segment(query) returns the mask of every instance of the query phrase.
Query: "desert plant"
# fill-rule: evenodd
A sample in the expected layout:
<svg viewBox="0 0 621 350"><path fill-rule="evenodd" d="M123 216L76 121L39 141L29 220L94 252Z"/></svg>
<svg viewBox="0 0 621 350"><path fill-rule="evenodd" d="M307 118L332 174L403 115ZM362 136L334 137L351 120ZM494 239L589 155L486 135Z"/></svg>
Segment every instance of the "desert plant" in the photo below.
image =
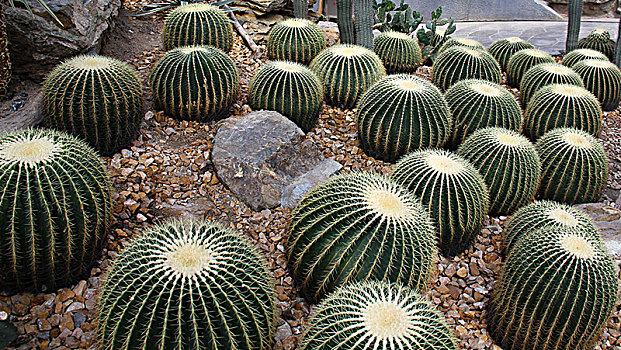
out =
<svg viewBox="0 0 621 350"><path fill-rule="evenodd" d="M113 263L103 280L97 310L97 331L101 349L270 349L276 318L274 283L264 260L250 241L241 234L217 222L195 221L172 221L154 227L133 240Z"/></svg>
<svg viewBox="0 0 621 350"><path fill-rule="evenodd" d="M467 79L478 79L490 81L499 84L502 78L502 74L498 62L489 54L483 50L477 50L461 47L454 47L439 54L434 63L431 74L433 83L445 92L450 86L459 81Z"/></svg>
<svg viewBox="0 0 621 350"><path fill-rule="evenodd" d="M233 42L233 30L230 22L225 13L217 7L206 3L191 3L179 7L170 12L165 20L162 32L162 40L165 50L169 50L177 47L203 45L207 45L216 47L226 52L231 50Z"/></svg>
<svg viewBox="0 0 621 350"><path fill-rule="evenodd" d="M485 47L479 42L475 40L466 38L456 37L452 37L447 39L439 49L438 54L451 48L458 47L462 47L471 49L476 50L485 50Z"/></svg>
<svg viewBox="0 0 621 350"><path fill-rule="evenodd" d="M506 71L508 67L508 62L512 55L521 50L526 49L533 49L536 47L528 42L518 37L508 37L508 38L496 40L489 46L487 50L499 63L503 71Z"/></svg>
<svg viewBox="0 0 621 350"><path fill-rule="evenodd" d="M585 60L575 64L572 68L582 77L584 86L598 98L604 111L613 111L617 109L621 100L621 72L618 67L609 61L595 60Z"/></svg>
<svg viewBox="0 0 621 350"><path fill-rule="evenodd" d="M574 71L570 68L556 63L543 63L531 67L524 75L520 84L520 99L522 106L527 107L529 101L532 97L539 89L548 85L557 84L566 84L575 85L580 87L584 87L581 77Z"/></svg>
<svg viewBox="0 0 621 350"><path fill-rule="evenodd" d="M409 74L387 76L375 84L363 95L357 107L356 117L359 139L363 150L370 155L388 162L392 162L413 150L430 147L441 147L449 137L452 121L449 109L441 93L435 86L425 79Z"/></svg>
<svg viewBox="0 0 621 350"><path fill-rule="evenodd" d="M563 57L561 62L564 66L571 67L577 63L584 60L593 59L599 60L608 61L608 58L601 52L589 49L577 49L570 52Z"/></svg>
<svg viewBox="0 0 621 350"><path fill-rule="evenodd" d="M523 49L512 55L508 62L507 69L507 84L512 87L519 88L522 79L524 75L528 70L536 65L543 63L555 63L554 58L549 54L543 51L536 49Z"/></svg>
<svg viewBox="0 0 621 350"><path fill-rule="evenodd" d="M373 29L375 13L373 7L374 0L336 0L337 10L337 19L340 35L341 42L344 44L355 44L369 49L373 49ZM356 20L353 20L354 16Z"/></svg>
<svg viewBox="0 0 621 350"><path fill-rule="evenodd" d="M591 49L603 53L610 61L614 60L615 46L615 42L611 39L611 35L607 30L603 29L596 29L589 33L587 37L580 39L579 44L579 49Z"/></svg>
<svg viewBox="0 0 621 350"><path fill-rule="evenodd" d="M77 56L62 63L49 74L42 88L42 109L45 116L45 124L51 128L67 132L83 139L103 155L110 155L129 145L138 132L143 115L143 98L141 81L134 69L119 60L101 56Z"/></svg>
<svg viewBox="0 0 621 350"><path fill-rule="evenodd" d="M0 179L2 186L0 195L0 290L11 291L36 290L54 290L59 287L65 287L88 274L92 265L101 253L111 219L111 200L110 185L106 168L93 149L74 137L61 132L40 129L9 132L0 136Z"/></svg>
<svg viewBox="0 0 621 350"><path fill-rule="evenodd" d="M287 254L290 268L305 297L312 301L316 301L345 283L369 279L383 281L400 282L416 290L425 290L434 270L437 251L433 225L429 216L419 200L402 187L379 175L363 172L356 172L334 177L317 186L305 195L293 212L289 225Z"/></svg>
<svg viewBox="0 0 621 350"><path fill-rule="evenodd" d="M620 17L619 24L617 35L617 40L615 44L615 48L614 51L615 53L614 58L614 62L617 66L621 68L621 19Z"/></svg>
<svg viewBox="0 0 621 350"><path fill-rule="evenodd" d="M422 56L421 49L417 41L408 35L403 33L390 31L381 33L374 38L374 51L380 58L383 62L386 69L389 74L394 73L414 73L418 67L422 62Z"/></svg>
<svg viewBox="0 0 621 350"><path fill-rule="evenodd" d="M581 18L583 10L583 0L568 0L568 27L566 41L566 54L578 48L578 39L580 31L581 23Z"/></svg>
<svg viewBox="0 0 621 350"><path fill-rule="evenodd" d="M442 13L442 8L441 6L431 13L431 19L424 24L426 25L417 30L417 34L416 34L420 44L424 45L422 50L423 62L429 61L433 63L437 57L440 48L450 37L456 30L456 26L452 17L448 19L441 19ZM447 26L445 30L439 30L438 27L445 26Z"/></svg>
<svg viewBox="0 0 621 350"><path fill-rule="evenodd" d="M308 17L308 13L309 1L307 0L293 0L294 10L294 15L296 18L305 19Z"/></svg>
<svg viewBox="0 0 621 350"><path fill-rule="evenodd" d="M459 254L468 248L483 225L489 206L489 196L487 187L484 180L475 168L465 159L447 151L431 149L412 152L404 157L394 166L391 179L408 189L422 200L423 204L429 211L436 225L441 251L448 256L453 256Z"/></svg>
<svg viewBox="0 0 621 350"><path fill-rule="evenodd" d="M326 40L323 32L315 23L305 19L289 19L275 25L270 31L267 41L267 54L270 59L292 61L308 65L322 50L326 48Z"/></svg>

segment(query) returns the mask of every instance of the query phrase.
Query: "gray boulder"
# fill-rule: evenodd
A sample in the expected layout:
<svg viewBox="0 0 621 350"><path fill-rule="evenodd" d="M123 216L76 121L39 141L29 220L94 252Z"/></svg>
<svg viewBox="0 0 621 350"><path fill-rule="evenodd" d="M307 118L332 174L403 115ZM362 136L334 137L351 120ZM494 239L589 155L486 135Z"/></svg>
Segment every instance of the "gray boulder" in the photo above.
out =
<svg viewBox="0 0 621 350"><path fill-rule="evenodd" d="M621 210L606 205L602 203L587 203L576 205L575 207L589 214L600 231L606 246L613 256L621 260Z"/></svg>

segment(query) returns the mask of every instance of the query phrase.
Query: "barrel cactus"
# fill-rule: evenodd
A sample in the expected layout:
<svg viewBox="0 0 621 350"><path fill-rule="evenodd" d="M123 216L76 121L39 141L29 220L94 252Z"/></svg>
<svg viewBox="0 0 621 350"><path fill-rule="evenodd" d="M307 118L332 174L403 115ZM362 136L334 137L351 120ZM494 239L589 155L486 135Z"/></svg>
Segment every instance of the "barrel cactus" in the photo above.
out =
<svg viewBox="0 0 621 350"><path fill-rule="evenodd" d="M177 47L202 45L213 46L227 52L231 50L233 43L233 31L231 23L224 12L218 7L204 3L190 3L178 7L172 11L165 19L162 33L162 39L165 50L170 50Z"/></svg>
<svg viewBox="0 0 621 350"><path fill-rule="evenodd" d="M422 78L408 74L387 76L372 86L363 96L358 105L356 116L356 120L360 142L363 150L370 155L388 162L392 162L404 155L416 149L431 147L440 147L446 142L451 130L451 117L449 109L441 93L433 84Z"/></svg>
<svg viewBox="0 0 621 350"><path fill-rule="evenodd" d="M599 100L604 111L613 111L617 109L621 100L621 72L617 66L610 62L601 60L585 60L575 64L572 68L582 77L586 89L592 92Z"/></svg>
<svg viewBox="0 0 621 350"><path fill-rule="evenodd" d="M602 118L603 114L598 100L592 93L581 87L573 85L554 84L541 88L533 97L524 114L524 134L533 140L536 140L550 130L562 127L570 127L585 131L594 136L599 136L602 128Z"/></svg>
<svg viewBox="0 0 621 350"><path fill-rule="evenodd" d="M45 125L51 128L72 134L84 140L103 155L111 155L130 144L138 133L142 119L143 99L141 81L135 71L126 64L115 59L101 56L77 56L62 63L49 74L43 86L42 95L42 109L45 116Z"/></svg>
<svg viewBox="0 0 621 350"><path fill-rule="evenodd" d="M442 252L448 256L456 255L468 249L474 238L480 230L485 220L489 205L489 199L488 190L484 180L475 168L465 159L447 151L434 149L413 152L402 158L395 166L391 175L391 179L408 189L422 200L423 205L427 207L436 225Z"/></svg>
<svg viewBox="0 0 621 350"><path fill-rule="evenodd" d="M437 57L432 68L432 80L442 91L446 91L450 86L459 81L467 79L477 79L490 81L499 84L502 78L502 73L499 64L491 55L484 51L460 47L455 47L444 51Z"/></svg>
<svg viewBox="0 0 621 350"><path fill-rule="evenodd" d="M388 73L414 73L422 60L422 54L421 49L417 41L409 35L398 32L391 31L380 33L374 40L374 52L381 58Z"/></svg>
<svg viewBox="0 0 621 350"><path fill-rule="evenodd" d="M554 63L544 63L531 67L524 75L520 84L520 100L525 109L533 95L542 87L553 84L568 84L583 87L582 78L574 71L570 68Z"/></svg>
<svg viewBox="0 0 621 350"><path fill-rule="evenodd" d="M308 300L316 301L345 283L369 279L383 281L400 282L416 290L425 290L434 270L437 251L433 225L428 213L417 199L404 188L381 176L364 172L355 172L334 177L317 186L305 195L293 212L288 231L287 255L293 275Z"/></svg>
<svg viewBox="0 0 621 350"><path fill-rule="evenodd" d="M507 84L512 87L519 88L523 76L528 70L536 65L543 63L555 63L554 58L549 54L543 51L536 49L523 49L512 55L507 64Z"/></svg>
<svg viewBox="0 0 621 350"><path fill-rule="evenodd" d="M522 117L521 109L515 97L506 89L498 84L483 80L470 79L459 82L450 87L445 94L445 98L451 110L453 119L453 126L451 136L448 143L452 148L457 148L468 135L479 129L495 126L517 131L521 131Z"/></svg>
<svg viewBox="0 0 621 350"><path fill-rule="evenodd" d="M326 47L326 39L322 30L312 21L305 19L289 19L275 25L270 31L267 41L267 52L270 59L290 61L296 62L307 65Z"/></svg>
<svg viewBox="0 0 621 350"><path fill-rule="evenodd" d="M541 185L537 194L542 198L570 204L592 202L597 202L606 186L608 175L608 160L603 147L599 141L586 132L571 128L557 128L546 133L536 142L536 147L541 159L542 167Z"/></svg>
<svg viewBox="0 0 621 350"><path fill-rule="evenodd" d="M479 42L475 40L465 38L455 37L451 37L445 41L440 48L438 52L440 53L454 47L462 47L471 49L476 50L485 50L485 47Z"/></svg>
<svg viewBox="0 0 621 350"><path fill-rule="evenodd" d="M510 38L500 39L495 41L489 46L487 50L499 63L503 71L506 71L508 66L508 62L512 55L521 50L526 49L533 49L536 47L528 42L518 37L508 37Z"/></svg>
<svg viewBox="0 0 621 350"><path fill-rule="evenodd" d="M106 168L94 150L83 142L65 133L49 130L23 130L0 135L0 179L2 186L0 195L0 290L11 291L54 289L67 286L88 275L92 265L101 253L111 219L110 185Z"/></svg>
<svg viewBox="0 0 621 350"><path fill-rule="evenodd" d="M488 314L488 330L498 345L507 350L531 350L592 349L600 336L615 306L619 289L619 281L614 261L599 240L580 231L557 227L548 227L527 232L514 243L498 282L493 289Z"/></svg>
<svg viewBox="0 0 621 350"><path fill-rule="evenodd" d="M253 78L250 84L248 102L253 109L261 109L277 111L296 123L300 128L306 132L310 131L316 123L323 104L323 88L319 79L310 69L298 63L283 61L273 61L267 63Z"/></svg>
<svg viewBox="0 0 621 350"><path fill-rule="evenodd" d="M375 53L363 47L349 44L334 45L324 50L311 62L310 67L317 75L323 83L326 103L346 108L353 108L358 100L369 87L385 75L385 69L381 60Z"/></svg>
<svg viewBox="0 0 621 350"><path fill-rule="evenodd" d="M168 114L175 118L202 121L221 118L227 114L230 107L236 99L239 89L239 75L234 62L223 52L216 48L208 46L190 46L177 48L167 52L154 67L150 77L150 85L157 103Z"/></svg>
<svg viewBox="0 0 621 350"><path fill-rule="evenodd" d="M615 42L611 38L610 34L607 30L599 28L592 31L586 37L579 40L579 49L591 49L602 53L610 60L614 60L615 46Z"/></svg>
<svg viewBox="0 0 621 350"><path fill-rule="evenodd" d="M601 52L589 49L576 49L566 54L563 58L561 63L568 67L572 67L577 63L584 60L593 59L606 61L610 60Z"/></svg>
<svg viewBox="0 0 621 350"><path fill-rule="evenodd" d="M443 317L425 297L406 287L380 282L360 282L339 288L320 303L311 316L308 326L302 338L300 349L305 350L363 350L372 349L395 350L458 350L457 343Z"/></svg>
<svg viewBox="0 0 621 350"><path fill-rule="evenodd" d="M276 318L274 285L264 260L253 245L241 234L219 223L202 221L171 221L155 227L141 235L131 242L113 263L102 283L96 317L100 349L270 349Z"/></svg>

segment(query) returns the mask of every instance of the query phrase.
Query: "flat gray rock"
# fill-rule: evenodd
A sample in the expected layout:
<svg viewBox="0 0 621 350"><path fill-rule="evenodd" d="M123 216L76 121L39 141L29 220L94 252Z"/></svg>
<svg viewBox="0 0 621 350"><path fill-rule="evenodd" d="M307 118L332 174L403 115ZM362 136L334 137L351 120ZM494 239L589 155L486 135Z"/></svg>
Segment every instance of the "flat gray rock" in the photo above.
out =
<svg viewBox="0 0 621 350"><path fill-rule="evenodd" d="M613 256L621 260L621 210L608 206L602 203L587 203L585 204L576 205L575 207L589 214L592 218L599 229L606 246Z"/></svg>
<svg viewBox="0 0 621 350"><path fill-rule="evenodd" d="M342 168L342 165L336 161L331 159L325 159L310 171L300 176L292 183L283 189L281 198L280 199L281 207L289 209L293 209L304 195L307 192L316 185L322 182Z"/></svg>
<svg viewBox="0 0 621 350"><path fill-rule="evenodd" d="M457 21L485 21L508 20L561 20L562 18L557 12L552 9L542 0L453 0L449 1L441 0L406 0L414 10L418 11L424 16L425 20L430 19L431 12L442 6L443 12L443 17L452 17Z"/></svg>

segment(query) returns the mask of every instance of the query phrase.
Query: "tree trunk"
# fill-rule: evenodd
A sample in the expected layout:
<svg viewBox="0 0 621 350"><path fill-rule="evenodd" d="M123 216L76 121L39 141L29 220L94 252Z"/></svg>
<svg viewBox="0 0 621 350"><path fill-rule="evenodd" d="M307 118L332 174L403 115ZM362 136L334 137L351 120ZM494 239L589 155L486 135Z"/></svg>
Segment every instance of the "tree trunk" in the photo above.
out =
<svg viewBox="0 0 621 350"><path fill-rule="evenodd" d="M9 55L7 37L6 28L1 7L0 8L0 97L6 96L7 89L11 78L11 63Z"/></svg>
<svg viewBox="0 0 621 350"><path fill-rule="evenodd" d="M568 17L568 27L566 45L566 54L578 48L578 44L581 22L581 17L583 9L583 0L569 0Z"/></svg>

